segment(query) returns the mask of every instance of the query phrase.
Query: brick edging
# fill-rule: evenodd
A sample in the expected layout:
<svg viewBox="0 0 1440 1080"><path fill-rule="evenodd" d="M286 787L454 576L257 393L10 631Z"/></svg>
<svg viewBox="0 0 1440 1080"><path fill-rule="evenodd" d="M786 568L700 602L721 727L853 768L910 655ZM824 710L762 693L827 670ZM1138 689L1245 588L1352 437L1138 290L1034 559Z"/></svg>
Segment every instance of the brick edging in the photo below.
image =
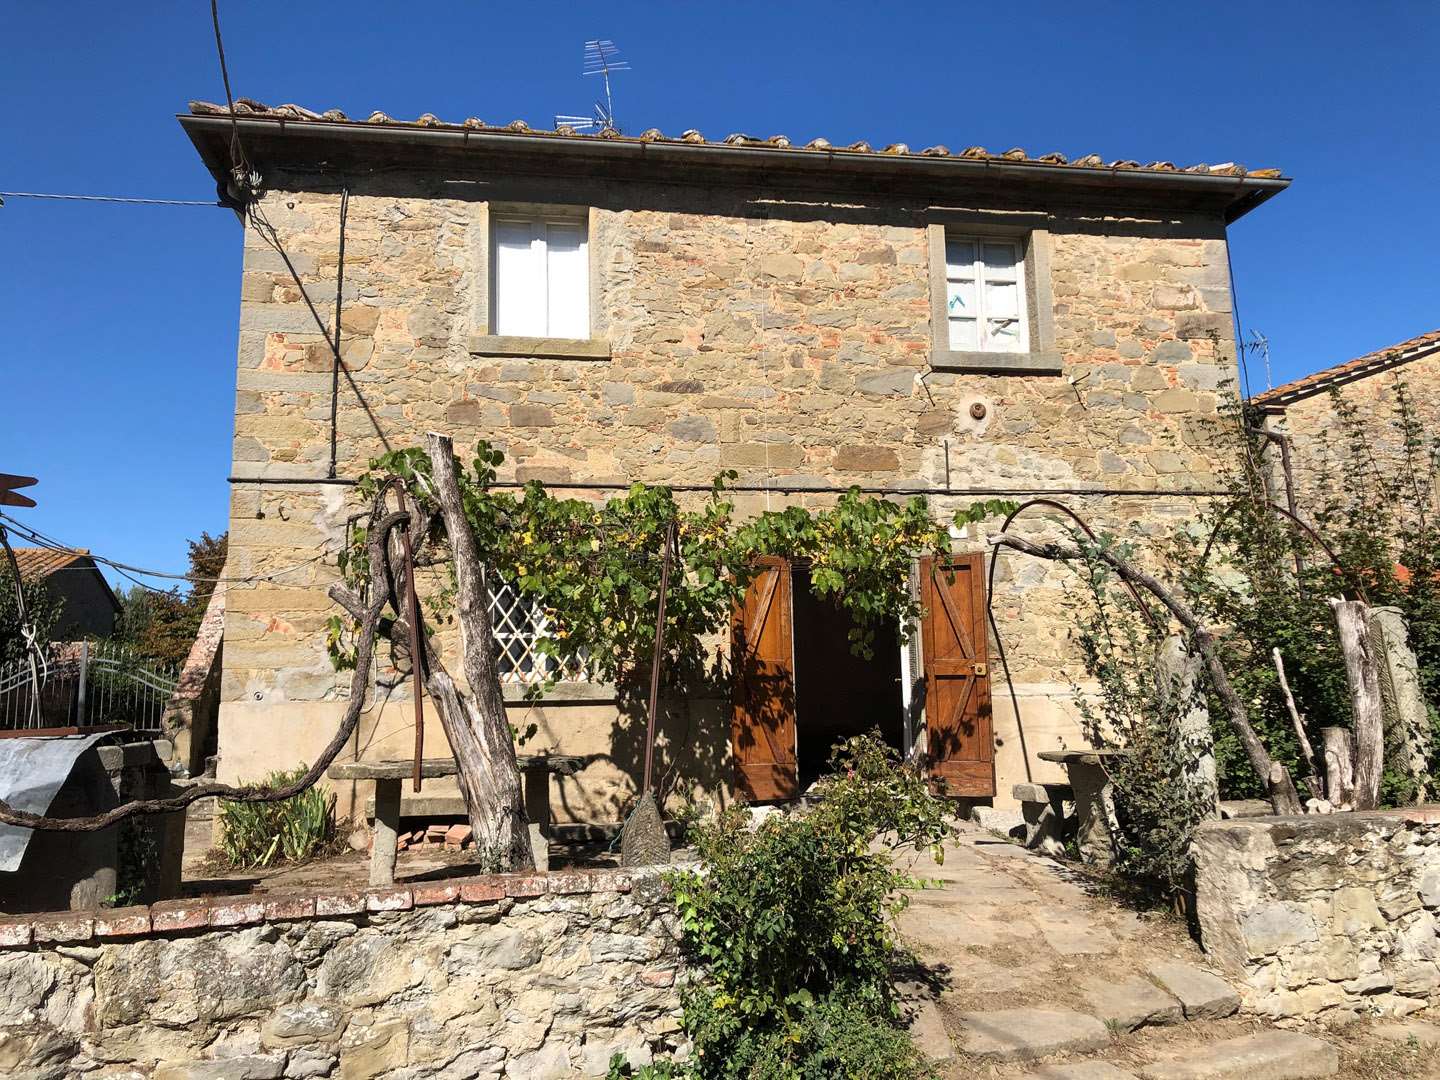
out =
<svg viewBox="0 0 1440 1080"><path fill-rule="evenodd" d="M549 895L575 896L602 893L628 893L637 877L648 876L623 869L521 874L485 875L411 884L347 890L319 889L256 895L218 896L158 901L154 904L94 911L54 912L0 918L0 950L38 945L67 944L135 938L208 928L221 929L265 923L383 913L451 903L493 903L506 898L531 899Z"/></svg>

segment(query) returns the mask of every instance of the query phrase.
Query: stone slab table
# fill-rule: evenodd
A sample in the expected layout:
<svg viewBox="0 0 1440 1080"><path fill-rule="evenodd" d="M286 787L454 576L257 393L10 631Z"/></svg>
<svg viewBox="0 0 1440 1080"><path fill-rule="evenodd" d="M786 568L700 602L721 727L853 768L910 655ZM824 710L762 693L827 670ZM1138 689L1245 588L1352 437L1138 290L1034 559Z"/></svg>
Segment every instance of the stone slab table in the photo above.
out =
<svg viewBox="0 0 1440 1080"><path fill-rule="evenodd" d="M1111 750L1043 750L1037 755L1041 760L1062 765L1066 770L1074 796L1077 825L1077 842L1084 862L1104 866L1112 865L1114 856L1112 823L1115 819L1113 789L1106 766L1110 762L1128 756L1129 751L1121 749Z"/></svg>
<svg viewBox="0 0 1440 1080"><path fill-rule="evenodd" d="M414 760L355 762L331 765L327 772L328 779L344 781L373 781L375 786L373 837L369 882L373 886L393 884L399 827L402 784L414 777ZM550 832L549 778L552 773L569 776L578 772L585 762L582 758L550 755L521 755L516 758L522 780L523 795L536 871L547 871L549 862L548 847ZM458 775L458 767L453 758L422 759L421 779L433 779Z"/></svg>

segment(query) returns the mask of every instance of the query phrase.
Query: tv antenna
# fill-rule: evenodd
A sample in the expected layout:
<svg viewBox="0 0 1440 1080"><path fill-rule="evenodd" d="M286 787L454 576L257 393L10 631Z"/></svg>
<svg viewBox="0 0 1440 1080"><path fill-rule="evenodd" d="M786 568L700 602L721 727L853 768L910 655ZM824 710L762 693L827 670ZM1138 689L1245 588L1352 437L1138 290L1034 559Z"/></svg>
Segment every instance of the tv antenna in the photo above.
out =
<svg viewBox="0 0 1440 1080"><path fill-rule="evenodd" d="M619 129L614 113L611 83L611 73L631 70L628 61L621 59L613 41L608 39L596 39L585 42L582 75L587 76L600 76L604 85L604 100L595 102L593 116L556 114L555 121L557 127L563 125L582 131L591 130Z"/></svg>

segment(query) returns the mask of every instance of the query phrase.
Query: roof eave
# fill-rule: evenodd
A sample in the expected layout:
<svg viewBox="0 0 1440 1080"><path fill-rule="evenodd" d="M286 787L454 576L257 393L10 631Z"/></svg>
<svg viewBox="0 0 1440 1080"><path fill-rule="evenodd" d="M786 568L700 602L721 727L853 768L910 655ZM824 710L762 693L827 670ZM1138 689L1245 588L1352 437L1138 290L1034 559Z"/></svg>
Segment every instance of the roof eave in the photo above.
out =
<svg viewBox="0 0 1440 1080"><path fill-rule="evenodd" d="M1352 366L1356 361L1349 361L1265 392L1250 399L1250 404L1268 413L1283 413L1290 405L1391 369L1440 352L1440 342L1429 341L1406 349L1395 349L1358 366Z"/></svg>
<svg viewBox="0 0 1440 1080"><path fill-rule="evenodd" d="M833 148L821 149L720 145L623 138L577 137L533 132L506 132L270 117L180 114L176 116L217 182L223 182L229 165L216 149L215 135L227 137L234 127L243 142L246 135L305 139L474 150L520 151L558 157L627 159L631 161L722 166L763 163L767 169L816 174L922 175L1048 182L1056 185L1202 193L1223 200L1227 192L1232 194L1224 209L1227 225L1289 186L1291 179L1054 164L997 157L978 158L870 153Z"/></svg>

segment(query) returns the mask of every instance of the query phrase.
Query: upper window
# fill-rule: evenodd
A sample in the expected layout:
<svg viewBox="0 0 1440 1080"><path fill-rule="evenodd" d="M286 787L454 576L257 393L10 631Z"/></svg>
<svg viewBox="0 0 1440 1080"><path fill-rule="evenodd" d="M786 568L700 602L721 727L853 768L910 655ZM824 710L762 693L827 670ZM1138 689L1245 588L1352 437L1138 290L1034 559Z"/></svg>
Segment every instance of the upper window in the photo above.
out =
<svg viewBox="0 0 1440 1080"><path fill-rule="evenodd" d="M572 221L525 220L502 218L493 222L492 301L492 330L495 335L573 339L586 339L590 336L587 238L585 224Z"/></svg>
<svg viewBox="0 0 1440 1080"><path fill-rule="evenodd" d="M958 352L1026 352L1029 348L1025 301L1024 262L1022 244L1006 240L946 236L945 244L946 270L946 307L949 349Z"/></svg>

